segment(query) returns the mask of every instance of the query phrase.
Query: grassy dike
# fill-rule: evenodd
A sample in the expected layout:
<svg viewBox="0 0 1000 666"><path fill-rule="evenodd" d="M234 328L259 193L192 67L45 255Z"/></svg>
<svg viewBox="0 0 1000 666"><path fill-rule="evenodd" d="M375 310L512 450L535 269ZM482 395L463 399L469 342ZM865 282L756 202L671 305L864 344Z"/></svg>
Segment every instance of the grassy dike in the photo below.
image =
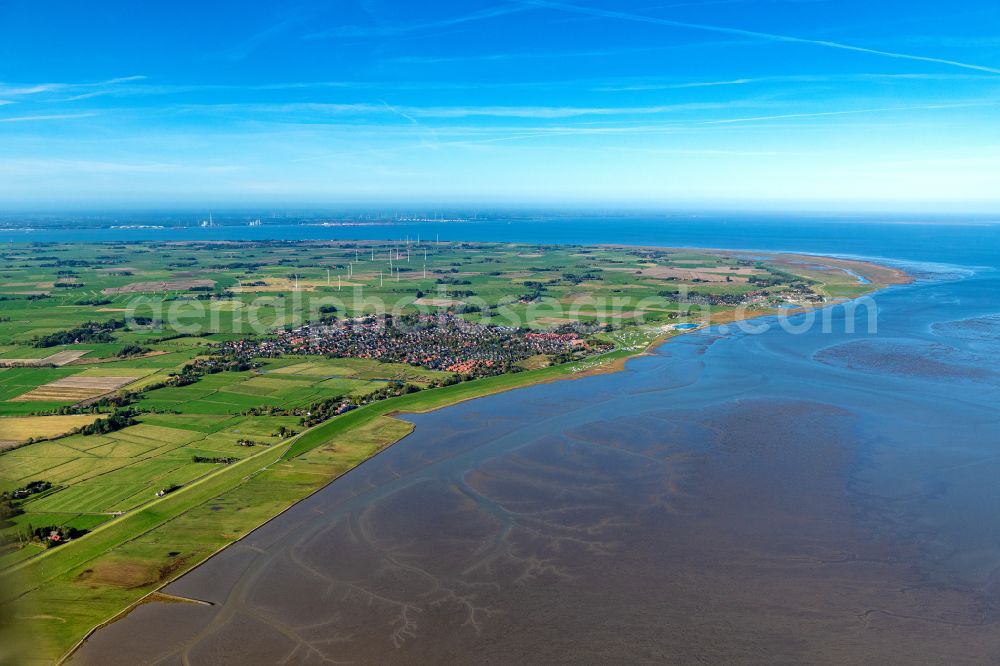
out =
<svg viewBox="0 0 1000 666"><path fill-rule="evenodd" d="M411 424L389 417L398 412L426 412L470 399L572 375L579 362L499 376L424 391L370 404L321 424L284 443L269 448L104 525L81 538L40 555L0 574L0 624L0 663L54 663L70 651L94 629L124 613L147 596L412 431ZM614 367L640 350L619 350L600 357L600 368Z"/></svg>

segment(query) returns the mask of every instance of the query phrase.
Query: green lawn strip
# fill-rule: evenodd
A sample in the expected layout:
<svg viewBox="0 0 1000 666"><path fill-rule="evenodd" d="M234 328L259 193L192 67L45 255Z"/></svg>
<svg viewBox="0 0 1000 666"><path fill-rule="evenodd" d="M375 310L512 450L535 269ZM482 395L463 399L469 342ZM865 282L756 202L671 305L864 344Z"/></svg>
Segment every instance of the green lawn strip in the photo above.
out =
<svg viewBox="0 0 1000 666"><path fill-rule="evenodd" d="M179 515L239 483L248 475L281 458L286 446L274 446L243 460L224 467L217 472L144 507L100 527L67 545L48 550L31 560L0 573L0 593L3 599L15 598L59 575L90 560L98 555Z"/></svg>
<svg viewBox="0 0 1000 666"><path fill-rule="evenodd" d="M9 551L0 556L0 566L7 568L33 557L42 551L42 547L34 544L30 544L18 549Z"/></svg>

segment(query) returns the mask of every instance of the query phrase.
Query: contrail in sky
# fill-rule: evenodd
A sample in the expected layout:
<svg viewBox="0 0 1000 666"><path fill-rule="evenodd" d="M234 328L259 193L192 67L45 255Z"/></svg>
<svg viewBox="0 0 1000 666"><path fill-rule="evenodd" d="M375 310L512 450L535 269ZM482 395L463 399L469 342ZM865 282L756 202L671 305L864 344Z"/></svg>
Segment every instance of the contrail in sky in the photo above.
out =
<svg viewBox="0 0 1000 666"><path fill-rule="evenodd" d="M0 118L0 122L9 123L54 120L73 119L91 117L98 115L95 113L77 113L73 114L55 114L39 115L23 116Z"/></svg>
<svg viewBox="0 0 1000 666"><path fill-rule="evenodd" d="M878 113L904 111L953 109L992 106L996 106L995 102L973 102L965 103L887 107L835 111L795 113L750 117L703 121L696 123L702 125L714 125L788 119Z"/></svg>
<svg viewBox="0 0 1000 666"><path fill-rule="evenodd" d="M506 5L487 9L461 16L418 24L381 26L340 26L302 36L305 40L335 37L352 37L391 36L430 29L445 28L466 23L486 20L513 13L523 11L527 7Z"/></svg>
<svg viewBox="0 0 1000 666"><path fill-rule="evenodd" d="M939 58L879 50L831 41L805 38L712 25L686 22L598 8L581 6L546 0L511 0L518 4L602 17L719 33L779 42L805 44L899 59L940 64L995 74L1000 74L1000 69L957 61Z"/></svg>

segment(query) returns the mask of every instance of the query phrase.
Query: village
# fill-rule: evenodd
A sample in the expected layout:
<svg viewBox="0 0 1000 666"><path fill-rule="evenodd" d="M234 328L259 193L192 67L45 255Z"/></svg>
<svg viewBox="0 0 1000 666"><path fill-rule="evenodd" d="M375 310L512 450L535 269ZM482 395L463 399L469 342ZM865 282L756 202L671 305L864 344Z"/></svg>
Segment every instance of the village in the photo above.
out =
<svg viewBox="0 0 1000 666"><path fill-rule="evenodd" d="M223 343L221 352L241 358L274 357L291 354L322 355L333 358L361 358L402 363L474 377L491 376L524 369L518 364L530 358L541 356L560 362L576 360L612 349L613 344L585 337L573 330L537 331L522 328L473 323L449 313L404 315L398 317L374 315L306 325L290 330L279 331L272 337L242 339Z"/></svg>

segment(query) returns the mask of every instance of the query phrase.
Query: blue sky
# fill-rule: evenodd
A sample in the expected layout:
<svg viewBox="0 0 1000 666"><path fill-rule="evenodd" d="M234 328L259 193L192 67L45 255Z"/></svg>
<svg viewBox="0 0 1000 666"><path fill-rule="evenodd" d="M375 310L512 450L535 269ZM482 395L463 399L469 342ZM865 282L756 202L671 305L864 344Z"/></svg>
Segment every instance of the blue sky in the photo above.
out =
<svg viewBox="0 0 1000 666"><path fill-rule="evenodd" d="M1000 5L994 0L702 0L540 0L272 2L6 2L0 3L0 207L19 208L302 206L428 202L460 204L855 210L997 211L1000 207Z"/></svg>

